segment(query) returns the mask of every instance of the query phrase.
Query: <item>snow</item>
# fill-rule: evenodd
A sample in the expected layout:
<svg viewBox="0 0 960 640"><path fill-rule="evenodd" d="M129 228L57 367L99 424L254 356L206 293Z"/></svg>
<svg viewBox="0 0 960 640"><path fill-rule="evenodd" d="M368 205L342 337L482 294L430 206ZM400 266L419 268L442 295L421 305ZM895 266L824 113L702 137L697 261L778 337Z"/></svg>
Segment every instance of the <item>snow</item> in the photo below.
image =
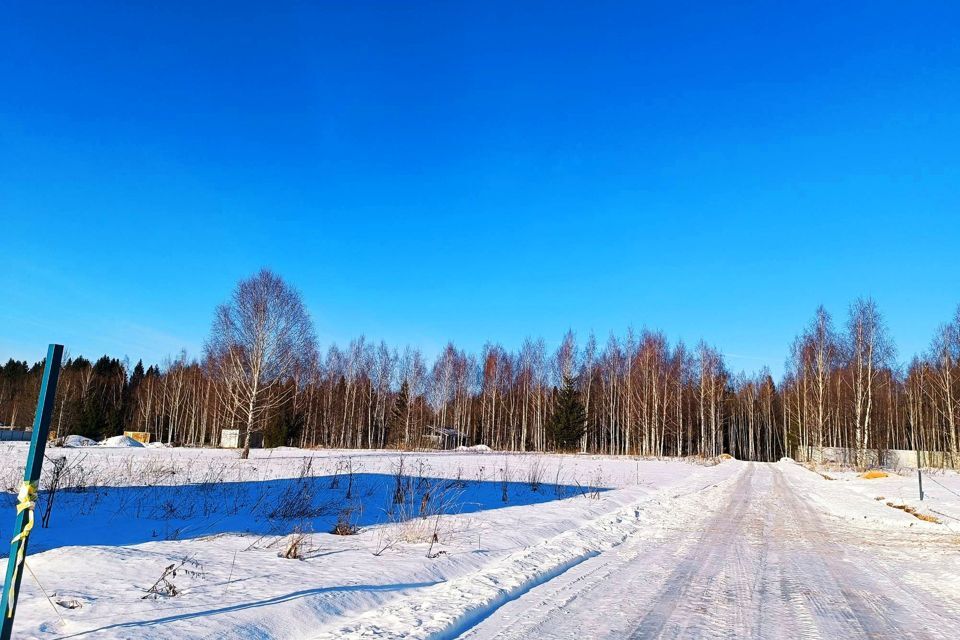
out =
<svg viewBox="0 0 960 640"><path fill-rule="evenodd" d="M919 484L916 471L896 473L888 470L885 478L866 479L854 471L828 471L827 475L833 480L813 498L826 509L842 518L867 520L870 524L887 528L918 527L924 530L938 530L944 528L960 535L960 474L951 471L933 470L923 470L924 501L919 499ZM927 523L899 510L887 507L886 502L910 506L919 512L933 516L942 521L942 527ZM851 493L856 494L864 499L862 508L855 511L843 506L840 497ZM848 504L862 504L848 499Z"/></svg>
<svg viewBox="0 0 960 640"><path fill-rule="evenodd" d="M69 435L64 438L62 447L73 448L80 447L95 446L98 444L96 441L86 437L77 435Z"/></svg>
<svg viewBox="0 0 960 640"><path fill-rule="evenodd" d="M713 509L703 501L708 492L677 498L672 507L683 524L671 533L657 528L642 529L612 552L602 553L521 596L463 632L464 639L627 637L878 638L950 638L959 616L956 563L959 550L949 534L912 531L902 523L890 523L885 529L874 522L865 525L853 516L872 506L836 485L793 464L760 465L742 464L737 478L713 491ZM847 522L817 510L803 498L829 485Z"/></svg>
<svg viewBox="0 0 960 640"><path fill-rule="evenodd" d="M923 485L930 491L922 506L917 498L915 475L863 480L851 472L816 473L794 463L757 464L731 460L721 465L687 461L466 451L444 452L253 450L250 460L240 460L236 451L180 448L48 448L49 458L66 457L65 487L55 497L50 527L33 530L28 563L51 597L75 607L58 606L63 625L28 573L14 633L17 638L350 638L537 637L554 638L680 636L913 636L904 627L923 622L930 638L960 621L958 521L925 522L885 502L905 503L925 511L960 515L959 475L940 472ZM26 454L26 442L0 445L0 484L9 517L0 517L0 537L9 537L15 490ZM179 595L142 598L168 565L188 561L174 579ZM282 558L297 530L305 535L301 560ZM328 533L342 517L360 529L357 535L339 536ZM403 466L404 505L393 505L401 459ZM42 491L37 513L44 513L47 497Z"/></svg>
<svg viewBox="0 0 960 640"><path fill-rule="evenodd" d="M470 446L461 445L456 448L457 451L465 452L470 451L484 453L492 452L493 451L489 446L482 444Z"/></svg>
<svg viewBox="0 0 960 640"><path fill-rule="evenodd" d="M144 446L142 443L127 436L121 435L108 438L100 442L100 446L107 447L127 447L140 448Z"/></svg>
<svg viewBox="0 0 960 640"><path fill-rule="evenodd" d="M642 502L657 504L651 513L642 513L636 504L623 507L534 546L517 552L483 570L428 588L372 611L345 625L339 625L318 634L317 640L333 640L337 638L430 638L455 635L457 631L467 629L502 604L515 599L573 567L620 545L632 535L639 532L663 515L666 498L679 499L681 495L697 494L704 489L701 477L695 476L682 486L655 496L646 496ZM726 466L730 474L722 479L721 484L731 482L732 467ZM717 484L710 488L715 491L721 485Z"/></svg>

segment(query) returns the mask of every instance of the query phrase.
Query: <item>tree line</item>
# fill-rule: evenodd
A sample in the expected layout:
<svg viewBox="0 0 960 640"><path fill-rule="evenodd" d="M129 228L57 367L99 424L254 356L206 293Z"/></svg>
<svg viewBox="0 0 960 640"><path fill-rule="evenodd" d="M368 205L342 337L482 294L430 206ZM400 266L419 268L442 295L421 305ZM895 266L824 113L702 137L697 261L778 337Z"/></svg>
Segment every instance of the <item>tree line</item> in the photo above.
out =
<svg viewBox="0 0 960 640"><path fill-rule="evenodd" d="M203 355L192 360L183 352L161 364L145 367L105 356L93 363L80 356L65 359L52 424L55 435L80 434L97 440L129 430L150 432L156 441L193 446L218 445L222 429L239 428L249 446L253 434L261 434L264 446L368 448L429 446L440 427L464 445L483 444L510 451L572 450L595 453L666 456L731 454L741 459L774 460L806 447L844 447L861 463L868 450L913 449L944 452L943 463L958 466L957 421L960 417L960 310L937 330L928 350L901 366L877 305L870 299L855 300L840 324L821 306L790 346L785 374L778 384L765 368L753 374L732 374L721 352L703 341L693 346L669 342L661 331L645 330L610 336L602 343L592 334L580 342L569 332L554 350L541 339L527 339L514 351L492 342L473 354L450 343L431 361L417 347L398 348L360 336L344 346L317 347L310 320L297 291L266 269L239 284L228 302L218 308ZM11 360L0 369L0 422L30 424L43 366Z"/></svg>

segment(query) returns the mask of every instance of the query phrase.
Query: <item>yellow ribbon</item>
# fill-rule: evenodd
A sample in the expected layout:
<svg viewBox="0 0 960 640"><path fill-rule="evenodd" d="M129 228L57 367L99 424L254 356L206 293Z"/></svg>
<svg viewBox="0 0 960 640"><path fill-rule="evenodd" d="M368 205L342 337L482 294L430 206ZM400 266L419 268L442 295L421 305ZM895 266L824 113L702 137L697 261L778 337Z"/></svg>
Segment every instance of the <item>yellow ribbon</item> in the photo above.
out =
<svg viewBox="0 0 960 640"><path fill-rule="evenodd" d="M13 613L16 580L21 566L23 565L25 553L25 542L34 526L34 509L37 497L37 487L35 482L23 481L19 489L16 508L18 516L24 511L28 511L26 524L20 533L13 537L11 544L20 543L19 546L9 587L7 618L12 617Z"/></svg>

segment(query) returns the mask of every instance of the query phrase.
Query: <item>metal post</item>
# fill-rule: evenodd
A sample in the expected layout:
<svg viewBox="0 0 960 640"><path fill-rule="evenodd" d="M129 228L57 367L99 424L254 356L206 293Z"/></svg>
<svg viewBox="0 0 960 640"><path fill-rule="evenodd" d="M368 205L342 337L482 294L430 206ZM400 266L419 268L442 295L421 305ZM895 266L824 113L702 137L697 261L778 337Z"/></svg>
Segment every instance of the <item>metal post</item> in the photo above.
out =
<svg viewBox="0 0 960 640"><path fill-rule="evenodd" d="M917 461L918 484L919 488L919 500L923 502L924 496L922 481L922 474L921 470L922 466L922 456L919 447L915 441L915 450Z"/></svg>
<svg viewBox="0 0 960 640"><path fill-rule="evenodd" d="M34 523L33 512L55 398L63 350L63 345L50 344L48 350L33 427L31 442L22 484L18 495L17 516L8 559L0 606L0 640L10 640L23 571L29 533Z"/></svg>

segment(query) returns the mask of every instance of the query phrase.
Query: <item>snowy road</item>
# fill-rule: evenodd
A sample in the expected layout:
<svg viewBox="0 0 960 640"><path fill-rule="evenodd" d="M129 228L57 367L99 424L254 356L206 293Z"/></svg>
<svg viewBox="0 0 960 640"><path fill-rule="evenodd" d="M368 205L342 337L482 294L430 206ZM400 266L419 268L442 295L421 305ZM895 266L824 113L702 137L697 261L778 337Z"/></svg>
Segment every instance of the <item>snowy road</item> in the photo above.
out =
<svg viewBox="0 0 960 640"><path fill-rule="evenodd" d="M919 503L915 475L893 473L871 481L852 471L814 472L788 460L770 465L738 461L646 460L622 457L460 453L417 455L410 465L429 478L464 479L461 503L478 509L444 516L439 554L427 557L433 543L403 540L411 524L369 521L356 536L312 535L312 551L297 562L281 557L286 537L277 520L256 505L287 483L288 490L310 488L315 506L344 504L346 487L329 481L349 453L357 470L355 496L371 512L393 495L397 452L299 451L261 452L243 464L220 450L61 451L83 457L89 478L110 477L117 486L108 490L71 492L58 499L54 528L38 528L29 566L52 599L76 605L55 610L34 580L24 582L15 637L28 639L85 638L106 639L257 638L283 640L429 640L509 638L830 638L953 638L960 627L960 475L947 471L925 473L927 500ZM150 599L142 597L166 566L188 559L202 570L176 576L178 596ZM26 451L0 447L0 477L16 478ZM536 489L521 479L544 467L556 486ZM509 466L513 478L506 504L496 472ZM330 530L335 512L327 509L315 519L314 531ZM183 507L174 518L161 509L172 491ZM306 485L289 484L302 476L306 458L317 476ZM590 481L609 488L595 493L582 488ZM396 545L378 555L383 536ZM209 478L237 478L213 487Z"/></svg>
<svg viewBox="0 0 960 640"><path fill-rule="evenodd" d="M751 464L717 503L697 514L677 513L677 527L630 538L625 544L584 562L497 609L460 637L472 639L585 638L953 638L960 621L960 593L926 590L923 583L936 580L927 548L922 556L912 557L917 537L888 531L877 533L820 513L811 505L810 494L831 484L803 470L787 474L781 465ZM942 561L956 562L956 548L943 548ZM924 558L932 573L924 575ZM955 540L935 544L957 545Z"/></svg>

